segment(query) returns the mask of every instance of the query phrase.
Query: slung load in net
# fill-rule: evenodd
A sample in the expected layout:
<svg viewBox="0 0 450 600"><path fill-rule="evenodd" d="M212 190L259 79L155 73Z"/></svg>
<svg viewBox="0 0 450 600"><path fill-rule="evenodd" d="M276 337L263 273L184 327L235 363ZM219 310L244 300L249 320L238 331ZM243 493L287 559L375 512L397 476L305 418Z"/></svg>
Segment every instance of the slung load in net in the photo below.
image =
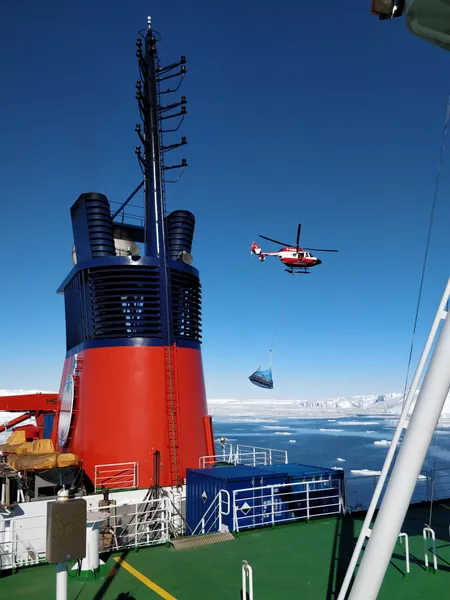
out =
<svg viewBox="0 0 450 600"><path fill-rule="evenodd" d="M248 378L253 384L263 388L269 389L273 389L272 369L270 368L266 370L262 370L258 369Z"/></svg>

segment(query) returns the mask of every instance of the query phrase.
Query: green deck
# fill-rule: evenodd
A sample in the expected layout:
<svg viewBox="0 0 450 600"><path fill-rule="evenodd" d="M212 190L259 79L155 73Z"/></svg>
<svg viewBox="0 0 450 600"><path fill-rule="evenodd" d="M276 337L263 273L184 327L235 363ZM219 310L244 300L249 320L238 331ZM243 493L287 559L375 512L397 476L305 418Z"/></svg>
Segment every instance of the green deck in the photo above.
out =
<svg viewBox="0 0 450 600"><path fill-rule="evenodd" d="M83 582L75 578L69 581L69 600L135 600L159 598L186 600L213 598L217 600L236 600L240 599L242 559L246 559L253 568L255 600L300 598L304 600L335 600L362 522L361 515L351 515L344 518L327 518L243 532L234 540L202 547L177 550L171 547L158 547L126 552L114 556L121 556L128 564L168 593L162 596L114 561L113 555L108 559L109 575L96 582ZM450 504L434 504L431 524L437 535L438 574L424 569L422 528L429 518L429 506L411 507L402 530L409 534L411 573L406 575L403 545L397 545L379 596L380 600L409 600L447 597L450 581ZM55 568L52 564L21 569L17 574L0 577L0 598L48 600L55 597Z"/></svg>

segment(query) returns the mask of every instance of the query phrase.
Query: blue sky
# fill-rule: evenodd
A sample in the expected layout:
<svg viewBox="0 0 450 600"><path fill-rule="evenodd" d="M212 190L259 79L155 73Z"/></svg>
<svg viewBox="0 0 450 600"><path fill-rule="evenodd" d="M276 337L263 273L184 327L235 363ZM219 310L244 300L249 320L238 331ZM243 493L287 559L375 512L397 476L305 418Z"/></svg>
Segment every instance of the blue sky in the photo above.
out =
<svg viewBox="0 0 450 600"><path fill-rule="evenodd" d="M141 180L135 157L137 111L134 86L137 75L134 39L150 14L163 39L159 46L162 62L169 63L186 54L188 73L183 88L190 111L182 130L190 145L184 151L190 165L179 184L168 189L168 209L188 208L196 214L195 265L200 269L204 294L204 364L208 395L212 398L298 398L311 400L328 396L402 391L403 387L450 80L448 54L410 35L403 20L382 23L370 15L370 2L341 3L338 11L331 1L296 4L288 0L275 3L246 0L151 3L61 2L29 0L4 7L0 39L2 93L0 97L2 228L0 256L2 328L0 350L0 388L58 388L65 349L63 298L54 292L71 268L72 237L69 208L82 191L105 192L111 201L121 201ZM448 277L449 169L445 160L417 336L417 350L423 342ZM305 246L339 248L339 254L322 254L323 264L307 277L288 275L275 259L261 265L248 251L258 233L286 241L294 240L297 223L302 221ZM252 386L247 378L260 363L263 367L278 323L274 349L275 390L268 392Z"/></svg>

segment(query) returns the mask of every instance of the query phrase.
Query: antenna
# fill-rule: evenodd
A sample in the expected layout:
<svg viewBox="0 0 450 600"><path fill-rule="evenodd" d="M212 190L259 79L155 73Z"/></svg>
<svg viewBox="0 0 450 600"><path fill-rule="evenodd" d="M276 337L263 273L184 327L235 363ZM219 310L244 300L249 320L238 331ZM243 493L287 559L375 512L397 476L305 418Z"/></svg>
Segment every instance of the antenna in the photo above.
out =
<svg viewBox="0 0 450 600"><path fill-rule="evenodd" d="M186 96L181 96L181 99L167 102L163 105L161 101L162 95L177 92L186 72L186 59L183 55L178 62L163 67L160 63L157 50L157 33L152 28L151 17L148 17L144 41L139 37L136 43L140 77L136 83L136 97L142 122L137 124L135 130L138 135L140 143L135 150L144 178L144 212L145 256L162 257L165 253L164 217L166 213L165 190L165 174L167 170L182 169L178 177L170 182L177 182L188 164L184 157L178 164L164 166L164 154L188 144L185 135L178 141L165 145L163 139L163 134L178 131L187 113L186 107L187 101ZM161 84L168 80L177 78L179 83L174 87L161 91ZM178 124L170 128L164 128L167 121L178 118Z"/></svg>

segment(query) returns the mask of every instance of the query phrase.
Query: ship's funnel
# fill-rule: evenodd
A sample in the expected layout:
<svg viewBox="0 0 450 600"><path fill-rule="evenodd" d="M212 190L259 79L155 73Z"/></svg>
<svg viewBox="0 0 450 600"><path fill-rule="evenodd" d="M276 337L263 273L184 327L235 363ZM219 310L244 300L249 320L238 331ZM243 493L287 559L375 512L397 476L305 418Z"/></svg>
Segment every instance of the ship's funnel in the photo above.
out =
<svg viewBox="0 0 450 600"><path fill-rule="evenodd" d="M191 251L195 224L195 217L190 211L184 210L177 210L169 214L166 219L168 239L167 250L168 258L174 260L181 258L186 253L190 255Z"/></svg>
<svg viewBox="0 0 450 600"><path fill-rule="evenodd" d="M186 98L173 102L164 97L164 105L160 103L159 82L172 77L184 78L186 57L166 67L160 65L156 47L156 36L149 25L144 42L140 36L136 42L140 76L135 87L142 123L135 126L143 149L138 145L136 152L146 185L139 185L114 215L122 214L122 222L112 221L108 199L100 193L82 194L71 208L76 263L57 291L64 293L66 321L66 355L52 439L57 448L83 458L84 484L88 490L165 486L183 486L187 468L198 467L200 457L215 455L214 434L207 407L201 351L201 287L198 270L192 264L191 250L195 223L195 216L187 210L174 211L165 218L165 172L187 167L185 158L177 164L162 163L161 154L187 144L184 137L177 143L164 144L161 134L166 119L180 117L180 125L186 112ZM125 214L123 208L141 209L128 203L143 186L144 190L142 211ZM68 418L64 393L69 393L70 414ZM125 217L139 220L133 224L126 222ZM58 435L60 422L65 436Z"/></svg>
<svg viewBox="0 0 450 600"><path fill-rule="evenodd" d="M93 258L116 255L114 243L113 230L109 201L105 195L98 193L85 193L80 196L71 208L71 214L77 262L81 262Z"/></svg>

